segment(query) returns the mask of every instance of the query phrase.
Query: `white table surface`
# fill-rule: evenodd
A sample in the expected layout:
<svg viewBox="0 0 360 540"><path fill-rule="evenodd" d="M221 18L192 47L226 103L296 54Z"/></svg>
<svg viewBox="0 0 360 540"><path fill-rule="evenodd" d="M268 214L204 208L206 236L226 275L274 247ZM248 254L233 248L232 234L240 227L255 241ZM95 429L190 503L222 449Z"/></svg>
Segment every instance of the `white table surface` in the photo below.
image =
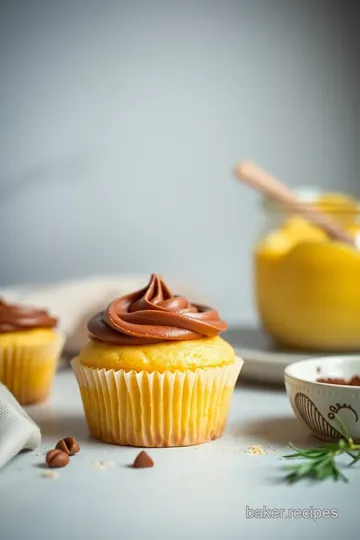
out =
<svg viewBox="0 0 360 540"><path fill-rule="evenodd" d="M79 391L72 371L68 369L58 372L50 401L45 404L28 408L28 412L40 425L44 437L39 450L19 455L0 472L0 540L13 540L130 539L247 539L281 538L291 534L292 539L316 538L339 539L358 535L356 512L360 467L348 471L349 483L300 484L289 486L282 482L284 461L279 456L288 452L287 441L305 445L311 443L311 438L294 417L283 389L248 387L239 381L234 394L227 430L222 439L196 447L148 450L155 462L155 468L136 470L129 467L139 450L135 448L118 447L100 443L89 438L83 416ZM43 478L45 453L61 438L69 435L75 436L81 445L81 453L71 458L70 466L58 470L59 478ZM246 508L263 508L264 504L269 508L287 509L301 508L337 509L339 515L337 519L257 519L246 519ZM245 453L251 444L261 444L265 450L272 446L279 452L258 456ZM93 465L97 461L113 461L115 466L100 470Z"/></svg>

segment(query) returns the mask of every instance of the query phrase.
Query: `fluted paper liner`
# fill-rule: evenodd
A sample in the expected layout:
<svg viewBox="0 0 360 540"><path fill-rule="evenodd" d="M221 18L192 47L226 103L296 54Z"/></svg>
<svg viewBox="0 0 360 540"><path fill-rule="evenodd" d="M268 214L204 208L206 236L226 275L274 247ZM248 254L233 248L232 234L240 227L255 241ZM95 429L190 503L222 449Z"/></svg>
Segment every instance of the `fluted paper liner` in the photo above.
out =
<svg viewBox="0 0 360 540"><path fill-rule="evenodd" d="M225 429L229 407L233 390L243 363L243 359L237 358L233 364L219 367L161 373L157 371L151 373L131 371L93 368L82 365L77 356L71 363L79 384L87 423L91 434L97 439L114 444L147 447L187 446L202 443L219 437Z"/></svg>
<svg viewBox="0 0 360 540"><path fill-rule="evenodd" d="M0 380L10 391L21 405L27 405L40 402L46 399L49 394L53 380L58 359L61 353L64 342L64 336L56 331L54 339L49 342L34 345L30 344L3 346L0 347Z"/></svg>

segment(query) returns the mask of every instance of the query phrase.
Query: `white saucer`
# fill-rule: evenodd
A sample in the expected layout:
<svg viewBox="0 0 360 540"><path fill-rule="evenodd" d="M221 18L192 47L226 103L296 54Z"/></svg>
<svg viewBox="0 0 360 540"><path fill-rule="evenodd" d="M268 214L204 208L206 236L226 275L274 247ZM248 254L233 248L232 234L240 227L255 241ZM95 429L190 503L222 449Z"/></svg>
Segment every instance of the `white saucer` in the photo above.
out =
<svg viewBox="0 0 360 540"><path fill-rule="evenodd" d="M271 384L284 384L284 370L288 365L311 357L324 356L324 353L301 353L279 348L274 345L264 332L255 328L234 328L228 330L224 336L234 347L238 356L244 359L244 365L240 374L241 379L255 382Z"/></svg>

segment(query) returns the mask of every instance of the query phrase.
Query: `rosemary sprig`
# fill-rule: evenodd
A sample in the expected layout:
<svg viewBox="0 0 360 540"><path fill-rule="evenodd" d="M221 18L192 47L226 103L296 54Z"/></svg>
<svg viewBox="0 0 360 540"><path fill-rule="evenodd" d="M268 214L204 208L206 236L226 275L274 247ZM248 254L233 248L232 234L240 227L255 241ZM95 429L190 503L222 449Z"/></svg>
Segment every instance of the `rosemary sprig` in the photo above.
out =
<svg viewBox="0 0 360 540"><path fill-rule="evenodd" d="M336 462L337 457L344 454L347 454L353 459L349 464L350 467L360 460L360 445L354 443L345 426L338 417L333 420L334 427L344 436L336 442L326 443L319 447L307 449L301 449L290 443L289 445L294 451L294 453L284 456L285 459L302 459L301 463L289 465L284 468L289 471L285 479L290 483L294 483L302 479L307 478L321 480L331 478L336 481L340 479L346 482L348 481L347 477L340 471Z"/></svg>

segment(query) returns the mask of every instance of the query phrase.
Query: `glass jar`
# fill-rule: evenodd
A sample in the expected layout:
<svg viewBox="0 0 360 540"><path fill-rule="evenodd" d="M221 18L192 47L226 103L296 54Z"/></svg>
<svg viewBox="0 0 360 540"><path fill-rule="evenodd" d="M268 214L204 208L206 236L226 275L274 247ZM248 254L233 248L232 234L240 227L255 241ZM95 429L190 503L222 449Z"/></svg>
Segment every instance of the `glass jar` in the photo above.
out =
<svg viewBox="0 0 360 540"><path fill-rule="evenodd" d="M269 335L280 345L296 349L330 352L360 350L360 205L355 199L339 194L322 194L313 190L301 190L299 194L301 199L318 207L340 223L355 239L359 249L329 239L323 231L312 225L299 215L293 215L277 204L265 200L263 206L263 226L253 251L255 296L258 313L261 323Z"/></svg>

